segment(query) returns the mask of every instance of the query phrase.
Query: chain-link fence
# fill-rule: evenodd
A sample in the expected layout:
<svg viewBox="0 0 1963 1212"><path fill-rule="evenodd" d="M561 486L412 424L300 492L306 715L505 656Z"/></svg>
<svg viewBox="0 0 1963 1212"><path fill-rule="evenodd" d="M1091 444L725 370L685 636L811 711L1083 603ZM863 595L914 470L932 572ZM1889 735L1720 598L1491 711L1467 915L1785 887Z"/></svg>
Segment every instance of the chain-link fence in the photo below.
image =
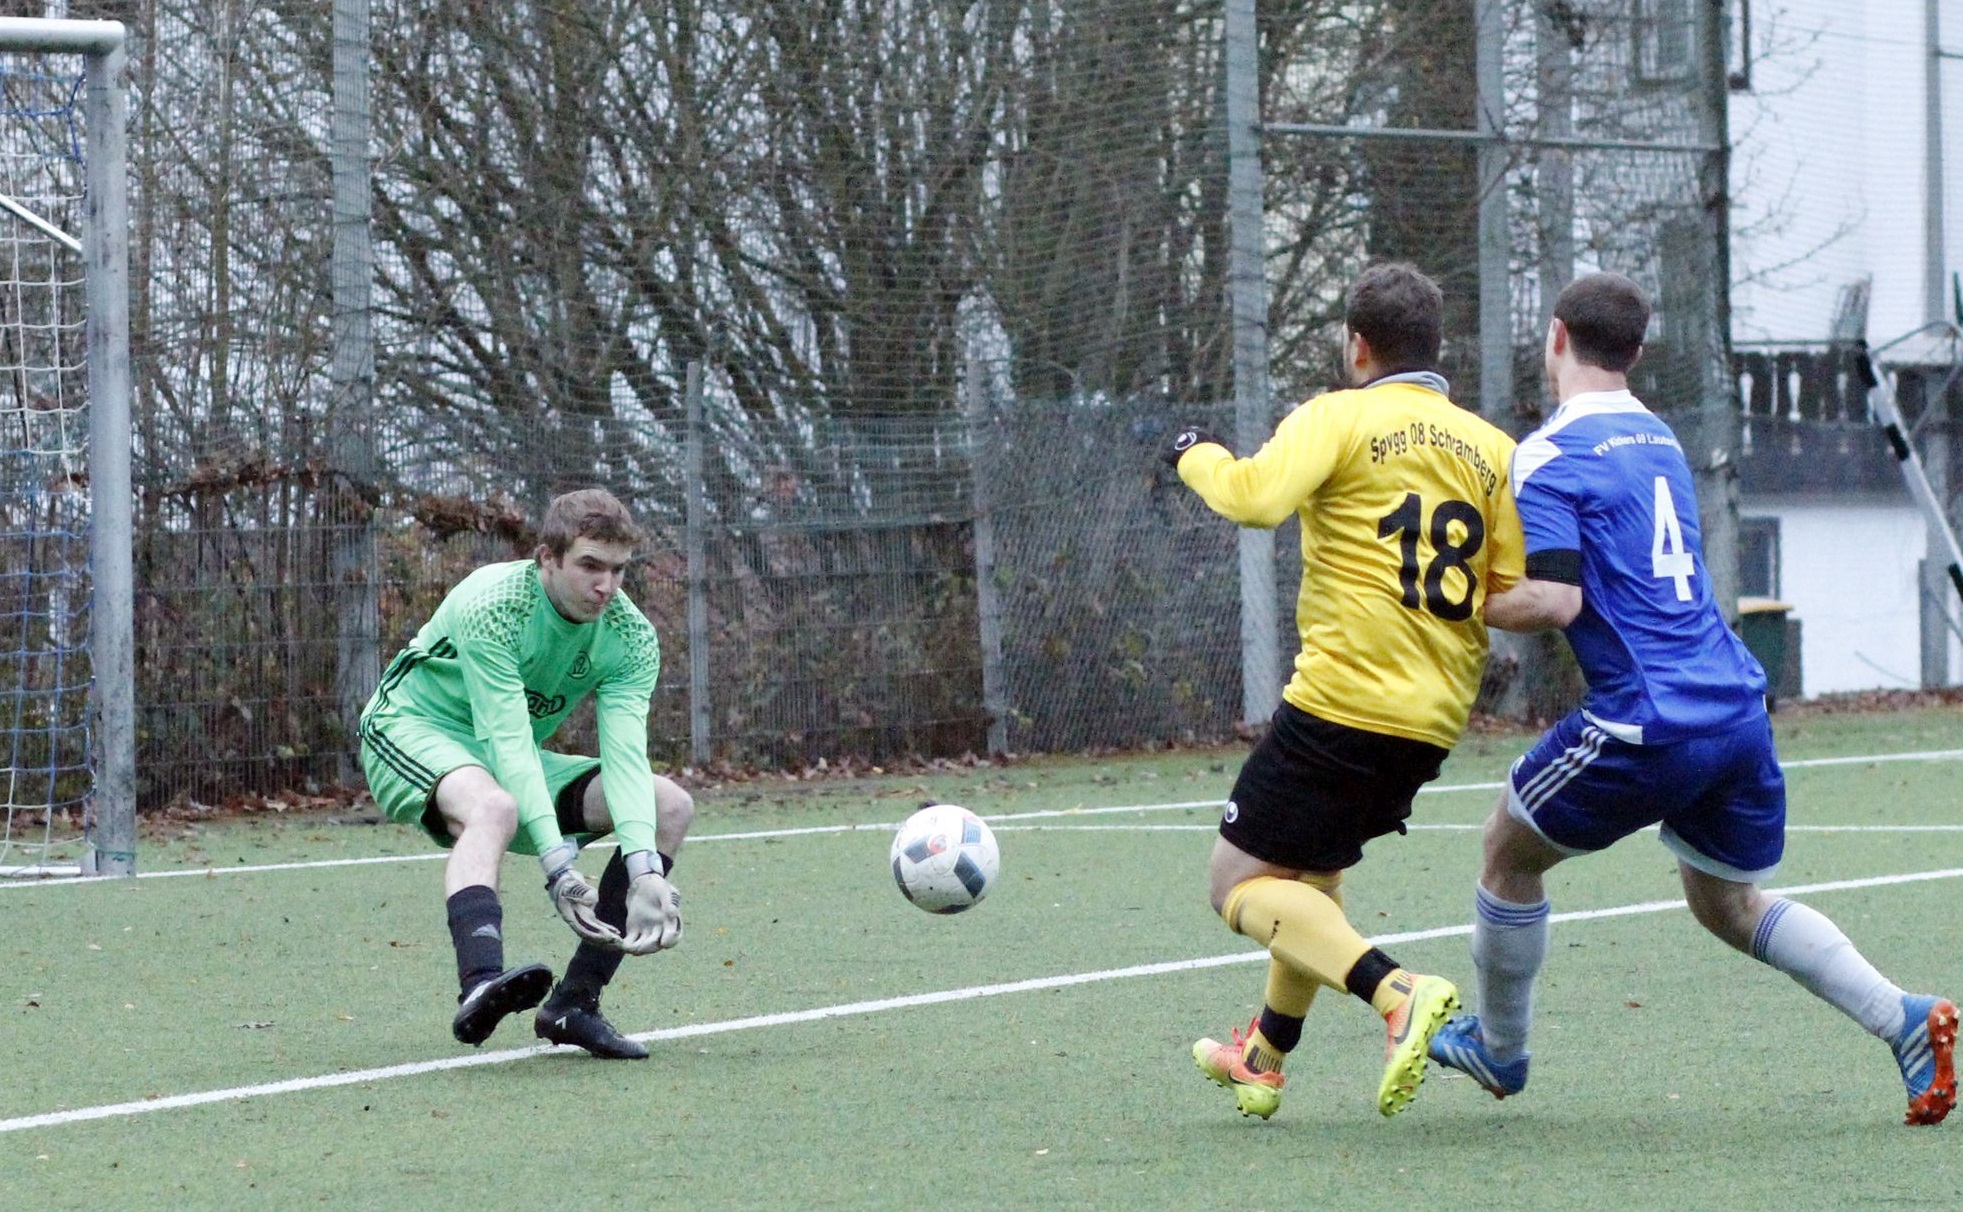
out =
<svg viewBox="0 0 1963 1212"><path fill-rule="evenodd" d="M1236 541L1153 458L1169 429L1196 420L1232 433L1236 382L1222 8L1186 0L906 0L536 3L157 0L131 22L141 760L147 802L351 779L351 713L376 669L474 563L529 553L529 528L554 492L600 483L629 500L653 536L630 589L661 631L666 658L650 745L661 760L791 765L827 757L1095 748L1229 735L1243 701ZM1620 268L1650 285L1660 303L1649 390L1662 408L1695 417L1723 361L1722 159L1706 120L1716 97L1699 55L1721 7L1701 0L1563 4L1373 1L1263 6L1258 13L1270 417L1330 383L1344 288L1373 257L1416 260L1449 294L1448 364L1461 402L1503 414L1533 402L1545 295L1578 269ZM1276 546L1276 615L1289 654L1298 558L1290 525Z"/></svg>

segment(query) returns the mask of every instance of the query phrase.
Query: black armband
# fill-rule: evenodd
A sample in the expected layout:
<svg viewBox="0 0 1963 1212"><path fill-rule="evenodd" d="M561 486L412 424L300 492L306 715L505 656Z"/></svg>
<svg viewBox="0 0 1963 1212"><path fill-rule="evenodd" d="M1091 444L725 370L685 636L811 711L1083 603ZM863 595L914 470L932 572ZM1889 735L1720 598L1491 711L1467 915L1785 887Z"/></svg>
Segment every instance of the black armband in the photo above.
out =
<svg viewBox="0 0 1963 1212"><path fill-rule="evenodd" d="M1578 550L1558 549L1530 553L1525 560L1525 575L1530 579L1579 586L1581 582L1581 555Z"/></svg>

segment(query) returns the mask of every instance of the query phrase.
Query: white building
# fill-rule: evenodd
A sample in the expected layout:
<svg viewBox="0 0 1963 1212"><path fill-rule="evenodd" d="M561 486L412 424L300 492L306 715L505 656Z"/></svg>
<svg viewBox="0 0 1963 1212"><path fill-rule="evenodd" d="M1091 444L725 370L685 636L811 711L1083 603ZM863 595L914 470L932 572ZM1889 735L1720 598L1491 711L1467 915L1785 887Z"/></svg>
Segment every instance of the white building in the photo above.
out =
<svg viewBox="0 0 1963 1212"><path fill-rule="evenodd" d="M1940 264L1945 319L1954 320L1951 279L1963 264L1963 0L1730 0L1732 31L1732 341L1757 371L1759 407L1797 414L1793 398L1809 344L1827 341L1843 288L1864 278L1872 282L1866 336L1878 348L1930 321L1926 266ZM1792 434L1757 421L1758 459L1744 462L1742 483L1748 583L1792 604L1802 627L1803 694L1921 684L1923 665L1918 563L1925 554L1925 527L1890 459L1875 462L1879 440L1860 433L1857 394L1853 414L1832 416L1850 431L1830 441L1815 435L1803 450ZM1939 12L1940 47L1940 155L1929 152L1929 14ZM1943 179L1940 243L1926 228L1932 162ZM1951 494L1963 480L1963 457L1947 472ZM1958 645L1951 640L1947 678L1958 680Z"/></svg>

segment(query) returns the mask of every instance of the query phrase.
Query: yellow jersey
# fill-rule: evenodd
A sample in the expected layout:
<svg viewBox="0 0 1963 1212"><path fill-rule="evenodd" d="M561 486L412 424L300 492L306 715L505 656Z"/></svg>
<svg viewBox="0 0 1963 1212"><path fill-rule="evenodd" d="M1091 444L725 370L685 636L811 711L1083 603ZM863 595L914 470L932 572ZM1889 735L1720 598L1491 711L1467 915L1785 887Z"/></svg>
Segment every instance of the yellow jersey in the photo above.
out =
<svg viewBox="0 0 1963 1212"><path fill-rule="evenodd" d="M1465 727L1489 648L1481 610L1486 595L1507 589L1524 575L1524 538L1508 475L1514 440L1484 419L1453 404L1436 374L1395 375L1362 388L1323 394L1293 409L1259 451L1242 460L1214 443L1194 446L1179 460L1178 473L1214 511L1242 525L1273 528L1293 513L1300 517L1303 569L1296 614L1301 647L1283 698L1305 712L1339 724L1451 748Z"/></svg>

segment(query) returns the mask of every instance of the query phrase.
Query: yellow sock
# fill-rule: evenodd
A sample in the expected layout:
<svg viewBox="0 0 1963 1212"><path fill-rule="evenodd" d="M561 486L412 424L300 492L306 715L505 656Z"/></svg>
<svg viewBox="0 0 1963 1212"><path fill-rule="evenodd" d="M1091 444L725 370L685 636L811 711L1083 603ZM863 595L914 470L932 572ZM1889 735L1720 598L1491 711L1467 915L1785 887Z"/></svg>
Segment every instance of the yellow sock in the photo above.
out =
<svg viewBox="0 0 1963 1212"><path fill-rule="evenodd" d="M1371 948L1348 922L1338 902L1329 894L1303 881L1259 876L1235 886L1223 906L1222 917L1233 930L1266 946L1274 959L1318 983L1344 989L1346 976L1357 960Z"/></svg>
<svg viewBox="0 0 1963 1212"><path fill-rule="evenodd" d="M1241 1057L1242 1061L1248 1068L1257 1072L1279 1072L1283 1067L1287 1054L1275 1047L1257 1027L1246 1041Z"/></svg>
<svg viewBox="0 0 1963 1212"><path fill-rule="evenodd" d="M1387 1017L1402 1004L1412 991L1414 979L1412 974L1400 967L1395 969L1381 981L1371 999L1372 1006L1382 1015Z"/></svg>

